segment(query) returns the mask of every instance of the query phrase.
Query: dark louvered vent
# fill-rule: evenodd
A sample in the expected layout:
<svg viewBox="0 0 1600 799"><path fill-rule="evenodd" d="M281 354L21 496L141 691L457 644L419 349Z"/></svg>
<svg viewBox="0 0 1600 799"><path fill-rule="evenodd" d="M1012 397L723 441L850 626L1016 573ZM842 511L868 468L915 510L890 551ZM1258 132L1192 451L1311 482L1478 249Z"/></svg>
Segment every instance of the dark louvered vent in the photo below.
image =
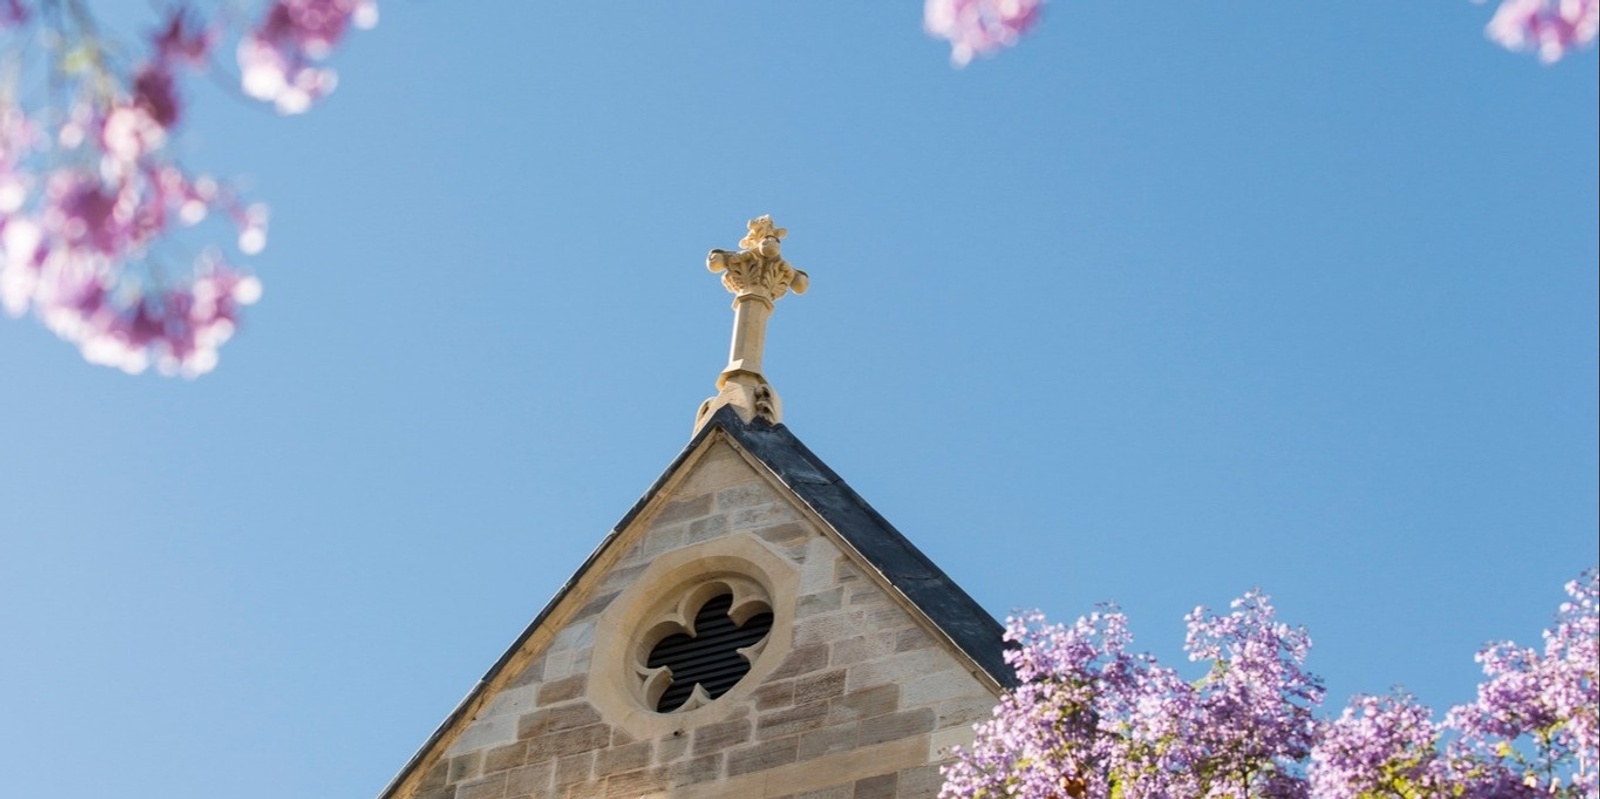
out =
<svg viewBox="0 0 1600 799"><path fill-rule="evenodd" d="M772 627L772 613L758 613L740 628L728 614L733 600L731 593L711 598L698 612L693 625L697 635L675 634L667 637L654 647L647 660L647 667L667 666L671 672L671 682L657 704L657 712L669 712L678 708L689 698L695 684L701 684L710 698L719 697L733 686L749 671L750 665L736 650L759 642Z"/></svg>

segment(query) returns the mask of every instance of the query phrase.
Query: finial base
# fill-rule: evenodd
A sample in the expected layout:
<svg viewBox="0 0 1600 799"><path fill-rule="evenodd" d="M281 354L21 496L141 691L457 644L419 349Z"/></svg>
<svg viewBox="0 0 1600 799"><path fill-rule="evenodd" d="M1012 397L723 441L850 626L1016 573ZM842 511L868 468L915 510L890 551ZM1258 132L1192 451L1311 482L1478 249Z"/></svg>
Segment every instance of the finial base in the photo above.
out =
<svg viewBox="0 0 1600 799"><path fill-rule="evenodd" d="M762 375L748 371L731 369L719 376L719 393L703 402L697 413L694 430L696 434L722 406L731 406L745 423L759 418L771 424L781 423L781 402L777 393Z"/></svg>

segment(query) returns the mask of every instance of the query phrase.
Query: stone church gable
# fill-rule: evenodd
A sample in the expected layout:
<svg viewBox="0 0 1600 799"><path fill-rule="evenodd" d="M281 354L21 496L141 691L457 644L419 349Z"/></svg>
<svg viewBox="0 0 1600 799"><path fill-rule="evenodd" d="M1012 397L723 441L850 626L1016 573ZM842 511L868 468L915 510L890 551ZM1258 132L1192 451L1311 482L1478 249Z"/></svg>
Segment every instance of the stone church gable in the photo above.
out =
<svg viewBox="0 0 1600 799"><path fill-rule="evenodd" d="M999 626L781 426L743 420L727 409L718 413L379 798L440 799L803 797L935 797L946 747L970 740L972 723L985 717L1010 678L1001 659ZM701 674L701 682L674 682L680 675Z"/></svg>

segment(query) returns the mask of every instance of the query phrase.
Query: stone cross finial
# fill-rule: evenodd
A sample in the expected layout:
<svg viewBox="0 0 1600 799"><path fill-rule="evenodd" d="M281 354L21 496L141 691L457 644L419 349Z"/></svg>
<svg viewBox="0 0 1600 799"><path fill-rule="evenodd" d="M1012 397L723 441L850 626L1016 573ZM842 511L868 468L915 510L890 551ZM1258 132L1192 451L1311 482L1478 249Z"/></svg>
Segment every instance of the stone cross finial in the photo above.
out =
<svg viewBox="0 0 1600 799"><path fill-rule="evenodd" d="M761 372L766 325L775 301L791 290L797 294L805 293L809 281L806 273L791 266L782 258L780 241L788 232L776 226L769 215L748 221L748 232L740 242L738 251L714 249L707 256L707 268L714 273L722 273L722 284L735 295L733 306L735 317L729 362L718 378L719 394L702 404L697 417L696 430L722 405L732 405L746 422L757 416L775 424L781 421L781 406L777 395Z"/></svg>

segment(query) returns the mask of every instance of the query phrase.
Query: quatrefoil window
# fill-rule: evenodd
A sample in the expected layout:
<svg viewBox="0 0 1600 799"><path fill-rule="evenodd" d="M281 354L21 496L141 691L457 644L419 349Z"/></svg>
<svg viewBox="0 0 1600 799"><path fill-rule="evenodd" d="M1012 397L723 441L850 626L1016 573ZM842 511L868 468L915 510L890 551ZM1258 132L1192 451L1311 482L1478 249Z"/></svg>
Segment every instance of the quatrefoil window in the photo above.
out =
<svg viewBox="0 0 1600 799"><path fill-rule="evenodd" d="M695 709L723 695L746 675L764 647L774 617L764 592L754 582L737 576L699 585L688 593L643 637L642 662L636 666L648 706L661 713Z"/></svg>

